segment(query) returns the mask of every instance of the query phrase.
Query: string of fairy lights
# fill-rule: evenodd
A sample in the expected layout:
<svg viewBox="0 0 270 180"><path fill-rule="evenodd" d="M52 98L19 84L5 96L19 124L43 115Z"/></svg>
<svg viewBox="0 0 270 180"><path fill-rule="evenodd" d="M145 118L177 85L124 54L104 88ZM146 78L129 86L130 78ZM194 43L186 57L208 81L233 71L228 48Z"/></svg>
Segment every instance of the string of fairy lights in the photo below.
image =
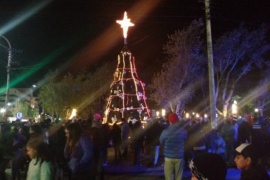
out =
<svg viewBox="0 0 270 180"><path fill-rule="evenodd" d="M107 100L106 110L105 111L104 122L111 121L115 121L121 118L137 118L141 119L150 117L150 112L147 106L146 99L144 84L143 82L139 80L135 64L135 59L131 52L127 49L127 36L128 28L134 25L127 16L127 14L125 11L123 20L117 20L116 22L121 25L121 27L123 30L124 43L124 47L118 56L118 60L117 67L114 74L114 79L110 87L110 95Z"/></svg>

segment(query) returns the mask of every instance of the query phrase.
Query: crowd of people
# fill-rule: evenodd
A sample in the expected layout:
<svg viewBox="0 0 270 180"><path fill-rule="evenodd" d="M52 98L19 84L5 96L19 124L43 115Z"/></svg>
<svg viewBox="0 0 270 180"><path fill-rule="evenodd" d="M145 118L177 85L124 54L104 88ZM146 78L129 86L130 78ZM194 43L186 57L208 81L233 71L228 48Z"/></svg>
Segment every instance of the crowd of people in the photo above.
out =
<svg viewBox="0 0 270 180"><path fill-rule="evenodd" d="M96 114L91 118L87 120L72 120L54 123L47 119L39 123L25 122L2 123L0 134L0 179L6 180L5 169L11 164L12 176L12 180L22 180L20 179L34 180L45 179L43 180L60 179L64 176L68 176L72 180L82 180L87 179L100 180L104 179L104 166L108 159L108 147L113 148L114 154L114 163L120 163L133 154L132 161L134 166L142 166L142 155L147 159L144 162L146 166L156 167L161 160L164 164L164 171L165 179L181 179L184 168L190 168L194 178L200 179L200 176L209 176L199 172L200 167L207 167L201 164L205 158L209 162L214 161L213 163L220 164L220 171L214 170L224 177L224 168L234 164L238 169L243 169L243 179L247 179L246 172L250 178L253 171L245 171L249 168L244 168L239 165L240 160L252 160L252 165L253 169L265 169L269 164L269 157L268 150L270 146L270 135L268 122L262 117L254 118L252 122L248 116L236 121L228 119L220 123L216 129L212 129L210 121L197 119L180 119L176 114L172 113L165 118L156 118L143 123L139 120L135 121L128 121L124 118L111 124L106 123L102 125L102 118L100 114ZM253 153L243 154L245 148L251 146L256 148L256 156L249 155ZM219 166L206 168L209 169L214 169ZM204 169L201 170L207 173L211 172ZM161 155L164 159L160 159Z"/></svg>

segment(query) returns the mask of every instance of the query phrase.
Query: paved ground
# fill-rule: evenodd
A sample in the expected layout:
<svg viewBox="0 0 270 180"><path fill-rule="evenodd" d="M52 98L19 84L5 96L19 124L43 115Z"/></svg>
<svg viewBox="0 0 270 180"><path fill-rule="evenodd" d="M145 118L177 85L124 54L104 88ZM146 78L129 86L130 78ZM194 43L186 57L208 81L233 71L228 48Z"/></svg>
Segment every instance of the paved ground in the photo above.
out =
<svg viewBox="0 0 270 180"><path fill-rule="evenodd" d="M157 168L152 166L147 166L147 156L143 156L141 160L142 164L142 166L136 167L132 165L133 163L133 155L131 152L131 156L125 160L118 164L113 163L113 152L112 148L109 149L108 158L108 164L105 168L106 174L105 179L112 180L153 180L164 179L163 164L163 160L162 156L159 160ZM226 180L239 180L240 178L240 172L238 169L232 168L228 168L227 172L227 176ZM189 170L190 169L185 169L183 177L183 180L190 180L191 178L191 174Z"/></svg>
<svg viewBox="0 0 270 180"><path fill-rule="evenodd" d="M124 160L120 163L114 163L114 161L113 156L114 158L113 148L109 148L108 155L108 162L106 167L105 165L105 180L157 180L164 179L163 166L162 167L163 162L163 158L161 157L158 163L158 167L152 167L147 165L147 156L143 156L141 160L142 164L141 166L137 167L133 166L133 156L132 151L128 158ZM234 168L228 168L227 175L227 180L238 180L240 177L240 171ZM190 170L186 169L183 176L183 180L187 180L191 178ZM10 168L8 169L7 170L8 180L11 180L11 172ZM66 176L63 180L67 180Z"/></svg>

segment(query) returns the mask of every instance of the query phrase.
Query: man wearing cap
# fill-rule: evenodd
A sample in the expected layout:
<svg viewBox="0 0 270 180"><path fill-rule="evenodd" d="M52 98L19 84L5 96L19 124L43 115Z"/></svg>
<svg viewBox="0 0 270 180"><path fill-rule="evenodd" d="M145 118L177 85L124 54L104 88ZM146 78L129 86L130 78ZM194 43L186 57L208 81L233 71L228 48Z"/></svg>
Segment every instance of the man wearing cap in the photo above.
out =
<svg viewBox="0 0 270 180"><path fill-rule="evenodd" d="M173 113L172 113L168 116L168 120L170 124L169 127L163 130L160 137L160 143L163 147L164 149L163 151L165 159L164 168L165 179L168 180L178 180L182 179L184 164L184 144L187 137L187 132L183 129L180 127L179 120L177 114Z"/></svg>
<svg viewBox="0 0 270 180"><path fill-rule="evenodd" d="M259 165L259 156L260 156L257 150L254 145L247 143L243 143L235 149L236 153L235 159L234 160L238 169L242 170L240 179L243 180L268 180L270 179L268 174L265 168Z"/></svg>

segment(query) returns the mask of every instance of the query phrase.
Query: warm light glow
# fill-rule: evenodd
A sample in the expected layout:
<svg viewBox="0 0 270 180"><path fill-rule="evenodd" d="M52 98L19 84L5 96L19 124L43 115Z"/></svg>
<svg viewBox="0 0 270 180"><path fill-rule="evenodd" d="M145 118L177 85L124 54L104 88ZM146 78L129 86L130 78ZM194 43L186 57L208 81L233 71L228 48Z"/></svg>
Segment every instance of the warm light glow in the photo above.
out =
<svg viewBox="0 0 270 180"><path fill-rule="evenodd" d="M187 118L191 117L189 115L189 113L186 113L185 117L186 115L186 119Z"/></svg>
<svg viewBox="0 0 270 180"><path fill-rule="evenodd" d="M197 112L196 114L196 118L199 118L200 116Z"/></svg>
<svg viewBox="0 0 270 180"><path fill-rule="evenodd" d="M76 117L77 111L76 109L72 109L72 112L70 117L68 118L71 119L73 118Z"/></svg>
<svg viewBox="0 0 270 180"><path fill-rule="evenodd" d="M166 110L164 109L162 109L161 112L162 117L164 117L166 113Z"/></svg>
<svg viewBox="0 0 270 180"><path fill-rule="evenodd" d="M127 34L129 26L130 27L135 25L129 21L131 20L128 18L127 17L127 12L124 12L124 16L123 20L117 20L116 22L121 25L121 27L123 30L123 34L124 38L127 38Z"/></svg>
<svg viewBox="0 0 270 180"><path fill-rule="evenodd" d="M259 112L259 109L257 108L254 109L255 112Z"/></svg>
<svg viewBox="0 0 270 180"><path fill-rule="evenodd" d="M2 113L6 112L6 109L2 108L0 109L0 113Z"/></svg>
<svg viewBox="0 0 270 180"><path fill-rule="evenodd" d="M159 111L156 111L156 116L159 117L160 113Z"/></svg>
<svg viewBox="0 0 270 180"><path fill-rule="evenodd" d="M237 114L237 102L235 100L234 103L232 105L232 114Z"/></svg>
<svg viewBox="0 0 270 180"><path fill-rule="evenodd" d="M206 114L204 114L204 118L207 118L209 116Z"/></svg>

